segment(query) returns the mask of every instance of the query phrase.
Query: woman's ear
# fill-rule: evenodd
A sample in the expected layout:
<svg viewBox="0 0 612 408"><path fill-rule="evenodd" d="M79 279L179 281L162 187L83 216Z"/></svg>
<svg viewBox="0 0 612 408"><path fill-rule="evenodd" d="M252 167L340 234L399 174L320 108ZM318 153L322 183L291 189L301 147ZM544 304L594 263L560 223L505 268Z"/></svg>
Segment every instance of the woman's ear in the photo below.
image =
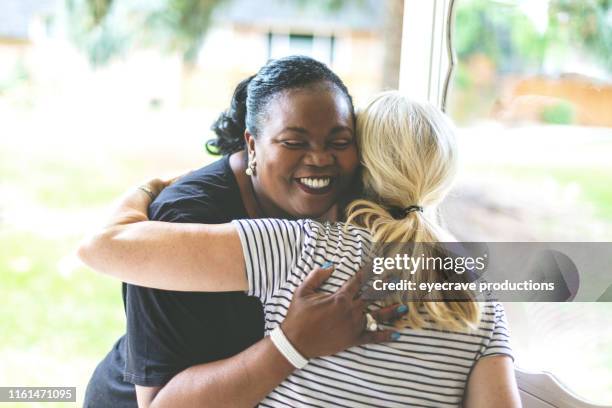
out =
<svg viewBox="0 0 612 408"><path fill-rule="evenodd" d="M245 139L247 150L247 168L244 172L250 177L256 175L256 169L255 146L255 139L251 133L245 130Z"/></svg>
<svg viewBox="0 0 612 408"><path fill-rule="evenodd" d="M247 152L255 152L255 137L247 130L245 130L244 134L245 144L247 148Z"/></svg>

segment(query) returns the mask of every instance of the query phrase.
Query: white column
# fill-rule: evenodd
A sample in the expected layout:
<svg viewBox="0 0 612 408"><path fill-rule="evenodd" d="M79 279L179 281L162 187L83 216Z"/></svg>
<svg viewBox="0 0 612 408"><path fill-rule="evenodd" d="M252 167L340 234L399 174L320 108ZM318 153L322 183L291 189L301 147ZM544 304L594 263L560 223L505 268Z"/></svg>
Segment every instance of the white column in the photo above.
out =
<svg viewBox="0 0 612 408"><path fill-rule="evenodd" d="M453 0L405 0L401 56L399 89L416 100L426 100L440 107L444 108L446 90L452 64L453 57L449 48L449 36L451 32L452 17L451 15Z"/></svg>

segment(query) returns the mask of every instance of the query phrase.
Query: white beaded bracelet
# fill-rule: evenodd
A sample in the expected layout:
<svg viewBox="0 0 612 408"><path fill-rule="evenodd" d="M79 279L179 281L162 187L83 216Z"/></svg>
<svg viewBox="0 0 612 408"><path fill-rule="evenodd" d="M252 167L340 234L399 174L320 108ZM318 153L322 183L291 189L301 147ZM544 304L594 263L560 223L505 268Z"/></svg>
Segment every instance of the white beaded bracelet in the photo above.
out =
<svg viewBox="0 0 612 408"><path fill-rule="evenodd" d="M299 369L303 368L309 361L305 358L297 351L286 337L279 326L270 332L270 338L273 343L282 355L295 367Z"/></svg>

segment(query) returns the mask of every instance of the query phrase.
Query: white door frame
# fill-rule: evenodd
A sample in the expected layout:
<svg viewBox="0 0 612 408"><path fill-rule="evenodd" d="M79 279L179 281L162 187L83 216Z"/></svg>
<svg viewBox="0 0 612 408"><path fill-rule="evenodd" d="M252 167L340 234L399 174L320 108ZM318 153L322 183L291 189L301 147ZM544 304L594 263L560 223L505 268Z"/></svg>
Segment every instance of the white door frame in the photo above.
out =
<svg viewBox="0 0 612 408"><path fill-rule="evenodd" d="M446 106L446 97L456 60L452 46L451 38L453 21L454 0L404 0L404 10L401 55L399 89L416 100L427 101L445 110Z"/></svg>

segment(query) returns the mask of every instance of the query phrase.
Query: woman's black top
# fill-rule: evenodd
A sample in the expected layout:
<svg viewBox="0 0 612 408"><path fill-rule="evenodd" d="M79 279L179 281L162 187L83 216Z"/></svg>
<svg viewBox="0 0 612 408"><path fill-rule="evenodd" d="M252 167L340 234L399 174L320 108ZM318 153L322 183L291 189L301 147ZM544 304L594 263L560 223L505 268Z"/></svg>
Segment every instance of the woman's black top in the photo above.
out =
<svg viewBox="0 0 612 408"><path fill-rule="evenodd" d="M146 386L162 386L181 371L191 366L230 357L245 349L263 337L264 319L260 301L241 292L217 293L165 291L123 284L123 297L127 321L127 333L119 338L111 350L97 367L87 387L84 406L88 408L109 407L118 408L137 407L134 384ZM149 209L149 219L162 221L217 224L248 217L241 198L237 182L231 170L228 156L185 176L161 192Z"/></svg>

